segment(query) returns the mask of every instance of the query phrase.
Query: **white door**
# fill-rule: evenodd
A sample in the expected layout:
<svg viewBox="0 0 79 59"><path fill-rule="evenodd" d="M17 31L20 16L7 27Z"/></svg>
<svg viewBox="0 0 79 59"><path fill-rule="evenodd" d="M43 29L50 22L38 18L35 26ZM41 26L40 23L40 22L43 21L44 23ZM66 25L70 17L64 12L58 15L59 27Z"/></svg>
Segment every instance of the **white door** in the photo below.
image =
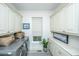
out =
<svg viewBox="0 0 79 59"><path fill-rule="evenodd" d="M33 45L32 43L33 47L32 45L33 49L37 50L41 50L42 48L41 42L40 42L42 39L41 40L42 36L42 17L32 17L32 34L33 40L32 41Z"/></svg>

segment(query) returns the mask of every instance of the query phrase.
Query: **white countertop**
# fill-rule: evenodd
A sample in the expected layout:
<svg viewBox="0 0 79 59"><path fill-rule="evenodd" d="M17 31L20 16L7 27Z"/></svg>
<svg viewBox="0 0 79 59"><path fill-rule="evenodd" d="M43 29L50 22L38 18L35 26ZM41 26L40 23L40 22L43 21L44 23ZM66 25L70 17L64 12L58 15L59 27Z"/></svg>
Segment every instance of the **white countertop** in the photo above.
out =
<svg viewBox="0 0 79 59"><path fill-rule="evenodd" d="M54 38L51 38L49 39L57 44L70 54L74 56L79 56L79 49L77 48L73 48L75 47L69 46L69 45L62 42Z"/></svg>

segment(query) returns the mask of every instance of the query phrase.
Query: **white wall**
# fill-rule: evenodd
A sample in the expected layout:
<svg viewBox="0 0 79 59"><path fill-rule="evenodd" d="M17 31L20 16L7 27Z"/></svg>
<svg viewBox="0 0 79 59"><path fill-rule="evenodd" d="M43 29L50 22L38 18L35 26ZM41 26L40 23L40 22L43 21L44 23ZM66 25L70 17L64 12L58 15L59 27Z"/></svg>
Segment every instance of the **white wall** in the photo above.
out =
<svg viewBox="0 0 79 59"><path fill-rule="evenodd" d="M67 45L74 47L74 48L78 48L79 50L79 37L77 36L69 36L69 44Z"/></svg>
<svg viewBox="0 0 79 59"><path fill-rule="evenodd" d="M50 36L50 12L49 11L21 11L22 15L23 15L23 23L30 23L30 29L29 30L23 30L26 33L26 36L29 36L30 42L31 42L30 44L30 49L35 49L33 47L35 47L36 44L34 45L34 43L32 42L32 17L42 17L44 19L42 20L42 24L43 24L42 27L44 27L42 28L42 38L48 38ZM39 46L37 49L42 49L42 47ZM31 45L34 45L34 46ZM32 43L33 43L33 44Z"/></svg>

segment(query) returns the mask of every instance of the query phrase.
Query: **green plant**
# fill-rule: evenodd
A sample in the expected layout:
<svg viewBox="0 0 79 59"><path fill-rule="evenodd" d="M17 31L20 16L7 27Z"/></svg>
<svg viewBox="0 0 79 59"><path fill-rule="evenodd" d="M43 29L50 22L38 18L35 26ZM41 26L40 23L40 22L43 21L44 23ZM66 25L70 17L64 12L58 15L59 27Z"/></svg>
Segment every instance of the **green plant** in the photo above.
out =
<svg viewBox="0 0 79 59"><path fill-rule="evenodd" d="M47 40L43 39L42 43L44 48L47 48L48 42Z"/></svg>

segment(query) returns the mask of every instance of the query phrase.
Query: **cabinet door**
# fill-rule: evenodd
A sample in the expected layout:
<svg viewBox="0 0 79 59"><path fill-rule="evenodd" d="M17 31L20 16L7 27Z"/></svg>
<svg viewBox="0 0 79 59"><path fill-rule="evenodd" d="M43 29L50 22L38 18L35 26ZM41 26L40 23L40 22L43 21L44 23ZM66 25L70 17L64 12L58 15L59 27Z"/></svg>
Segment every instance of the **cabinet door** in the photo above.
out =
<svg viewBox="0 0 79 59"><path fill-rule="evenodd" d="M54 54L54 42L50 40L49 41L49 46L48 44L50 52L53 56Z"/></svg>
<svg viewBox="0 0 79 59"><path fill-rule="evenodd" d="M58 32L64 31L65 27L65 13L64 15L65 10L63 8L63 10L59 12L54 16L53 16L52 20L53 20L51 23L53 22L52 26L50 27L52 27L54 31L60 31Z"/></svg>
<svg viewBox="0 0 79 59"><path fill-rule="evenodd" d="M4 5L0 4L0 34L3 34L8 33L8 7Z"/></svg>
<svg viewBox="0 0 79 59"><path fill-rule="evenodd" d="M67 52L61 47L53 41L49 40L49 46L50 52L51 52L53 56L69 56L71 55Z"/></svg>
<svg viewBox="0 0 79 59"><path fill-rule="evenodd" d="M18 31L22 31L22 18L19 14L18 17Z"/></svg>
<svg viewBox="0 0 79 59"><path fill-rule="evenodd" d="M56 31L56 17L54 16L52 16L50 20L50 30L52 31Z"/></svg>
<svg viewBox="0 0 79 59"><path fill-rule="evenodd" d="M73 14L74 10L73 5L66 7L66 17L65 15L66 19L66 32L73 32L74 24L74 12Z"/></svg>
<svg viewBox="0 0 79 59"><path fill-rule="evenodd" d="M71 55L62 48L56 44L54 44L54 54L53 52L54 56L69 56Z"/></svg>
<svg viewBox="0 0 79 59"><path fill-rule="evenodd" d="M57 49L56 44L54 44L53 49L53 56L57 56L57 55L58 47Z"/></svg>
<svg viewBox="0 0 79 59"><path fill-rule="evenodd" d="M66 14L65 12L66 16L66 32L75 33L79 33L79 22L78 24L79 18L79 4L73 4L69 6L66 8Z"/></svg>
<svg viewBox="0 0 79 59"><path fill-rule="evenodd" d="M72 56L70 54L60 47L59 46L59 51L57 52L59 56Z"/></svg>
<svg viewBox="0 0 79 59"><path fill-rule="evenodd" d="M79 4L70 4L65 7L55 15L53 17L53 25L50 26L52 27L54 31L65 32L72 33L79 34L79 22L78 24L79 20ZM51 21L51 23L52 23L52 22Z"/></svg>
<svg viewBox="0 0 79 59"><path fill-rule="evenodd" d="M15 22L15 17L13 16L15 16L14 12L10 9L9 10L9 31L10 33L14 33L15 26L14 28L15 25L14 20Z"/></svg>
<svg viewBox="0 0 79 59"><path fill-rule="evenodd" d="M18 32L18 16L15 12L15 32Z"/></svg>
<svg viewBox="0 0 79 59"><path fill-rule="evenodd" d="M57 13L54 17L53 22L54 20L53 24L54 22L53 27L54 25L54 31L59 31L59 17Z"/></svg>
<svg viewBox="0 0 79 59"><path fill-rule="evenodd" d="M50 50L53 56L54 50L53 51L54 48L54 43L52 42L50 46Z"/></svg>
<svg viewBox="0 0 79 59"><path fill-rule="evenodd" d="M79 4L73 4L73 22L74 26L73 24L73 30L71 30L75 33L78 33L79 35Z"/></svg>
<svg viewBox="0 0 79 59"><path fill-rule="evenodd" d="M18 14L14 14L16 15L15 18L15 32L17 32L21 31L22 23L21 25L22 20L21 22L22 19L21 18Z"/></svg>
<svg viewBox="0 0 79 59"><path fill-rule="evenodd" d="M53 31L54 29L54 16L51 16L50 19L50 31Z"/></svg>
<svg viewBox="0 0 79 59"><path fill-rule="evenodd" d="M64 8L58 13L59 19L59 30L60 32L64 32L66 28L64 27L66 27L66 23L65 12L65 8Z"/></svg>

